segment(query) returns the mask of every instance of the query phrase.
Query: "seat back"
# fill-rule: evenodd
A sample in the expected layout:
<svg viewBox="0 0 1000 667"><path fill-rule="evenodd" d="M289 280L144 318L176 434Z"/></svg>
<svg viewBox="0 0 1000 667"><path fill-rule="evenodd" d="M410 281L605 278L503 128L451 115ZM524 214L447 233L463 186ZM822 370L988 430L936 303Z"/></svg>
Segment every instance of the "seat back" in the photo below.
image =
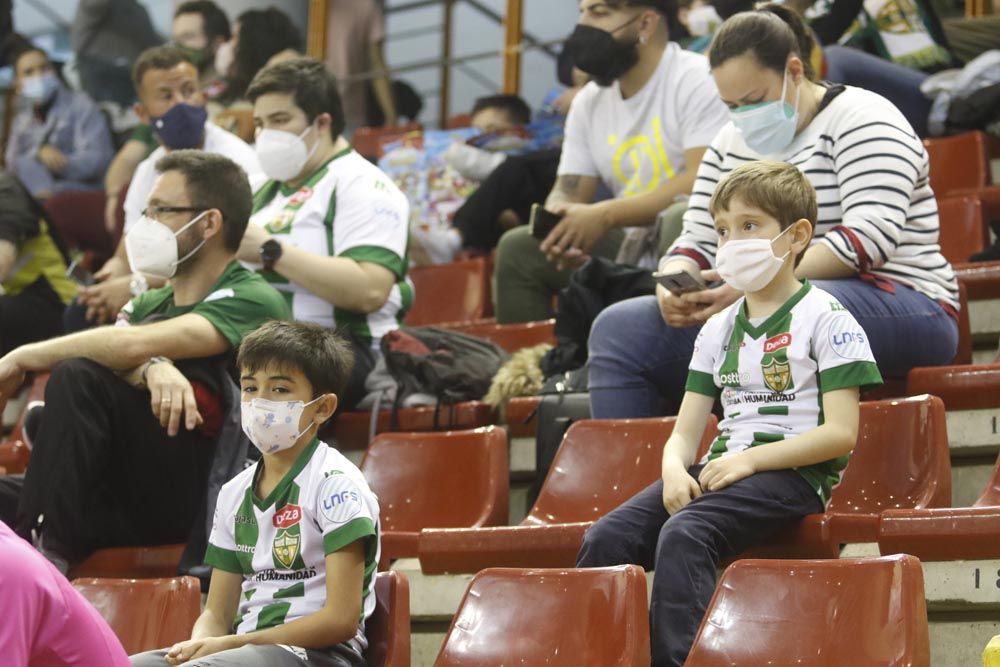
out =
<svg viewBox="0 0 1000 667"><path fill-rule="evenodd" d="M378 435L370 445L360 468L379 500L382 531L417 532L424 528L473 527L505 524L508 518L509 471L506 432L497 427L488 427L475 430L427 433L386 433Z"/></svg>
<svg viewBox="0 0 1000 667"><path fill-rule="evenodd" d="M720 580L684 667L763 667L767 665L839 665L855 667L928 667L930 663L928 630L922 570L918 559L907 554L876 558L819 560L741 560L728 567Z"/></svg>
<svg viewBox="0 0 1000 667"><path fill-rule="evenodd" d="M626 420L582 420L571 425L564 437L535 503L523 523L530 525L570 523L596 520L608 513L659 478L663 448L674 427L675 417ZM711 416L696 460L706 452L717 432L716 419Z"/></svg>
<svg viewBox="0 0 1000 667"><path fill-rule="evenodd" d="M473 578L454 617L443 646L435 662L435 667L494 667L498 665L529 665L553 667L648 667L650 663L649 633L645 574L639 566L628 565L616 567L571 570L498 568L483 570Z"/></svg>
<svg viewBox="0 0 1000 667"><path fill-rule="evenodd" d="M77 579L72 584L98 611L119 638L127 654L132 655L140 652L167 647L190 638L192 629L200 611L200 582L194 577L186 576L177 578L155 579Z"/></svg>
<svg viewBox="0 0 1000 667"><path fill-rule="evenodd" d="M827 511L831 513L856 514L877 514L886 509L903 508L949 507L951 503L950 457L943 402L938 397L924 395L902 399L860 403L860 420L857 444L839 485L835 487Z"/></svg>
<svg viewBox="0 0 1000 667"><path fill-rule="evenodd" d="M410 667L410 609L408 580L403 573L394 571L376 573L374 585L376 600L376 607L372 615L366 622L365 633L368 644L366 655L368 667Z"/></svg>
<svg viewBox="0 0 1000 667"><path fill-rule="evenodd" d="M993 507L1000 506L1000 457L998 457L990 478L985 488L980 496L973 505L975 507Z"/></svg>
<svg viewBox="0 0 1000 667"><path fill-rule="evenodd" d="M69 250L77 249L92 252L100 258L109 258L115 252L115 240L105 227L105 216L106 197L104 191L69 191L57 192L45 201L44 208L47 215L59 237Z"/></svg>
<svg viewBox="0 0 1000 667"><path fill-rule="evenodd" d="M954 191L976 189L990 184L991 178L986 137L982 132L970 132L952 136L924 140L924 144L929 156L930 178L931 186L936 196L941 198Z"/></svg>
<svg viewBox="0 0 1000 667"><path fill-rule="evenodd" d="M988 229L983 219L982 204L978 198L970 197L947 197L938 199L938 206L940 226L940 235L939 242L942 254L950 263L967 263L971 255L978 253L989 245Z"/></svg>
<svg viewBox="0 0 1000 667"><path fill-rule="evenodd" d="M486 261L483 257L446 264L415 267L408 272L414 286L414 304L406 315L406 323L411 326L429 325L450 322L466 322L484 317L488 298Z"/></svg>
<svg viewBox="0 0 1000 667"><path fill-rule="evenodd" d="M502 325L490 320L467 323L452 323L444 327L450 330L457 331L489 340L509 353L514 353L522 349L542 344L555 345L554 319L540 321Z"/></svg>

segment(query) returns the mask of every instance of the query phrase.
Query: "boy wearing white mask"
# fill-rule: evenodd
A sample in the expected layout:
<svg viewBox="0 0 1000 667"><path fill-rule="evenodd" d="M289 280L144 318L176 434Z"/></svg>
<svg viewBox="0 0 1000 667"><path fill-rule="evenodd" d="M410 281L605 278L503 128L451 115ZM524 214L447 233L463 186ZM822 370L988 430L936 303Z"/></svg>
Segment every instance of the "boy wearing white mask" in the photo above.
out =
<svg viewBox="0 0 1000 667"><path fill-rule="evenodd" d="M198 151L176 151L157 162L159 172L144 213L124 239L132 262L171 284L136 297L121 310L116 326L103 327L19 347L0 358L0 400L10 399L23 384L26 373L51 371L43 413L34 436L30 466L23 482L0 477L3 507L17 506L16 517L2 517L64 572L98 548L185 542L202 503L216 445L224 424L224 388L215 380L245 335L269 320L290 317L285 300L260 277L240 266L234 256L248 222L252 195L245 171L227 158Z"/></svg>
<svg viewBox="0 0 1000 667"><path fill-rule="evenodd" d="M353 356L347 343L328 329L302 322L269 322L245 337L237 359L241 377L243 430L262 454L262 459L227 483L220 492L205 562L213 567L207 603L188 641L132 657L133 667L155 667L182 664L198 667L346 667L365 665L365 621L375 608L373 580L380 553L379 504L358 467L317 437L318 428L333 415L351 372Z"/></svg>
<svg viewBox="0 0 1000 667"><path fill-rule="evenodd" d="M267 67L252 80L246 95L254 106L254 122L260 129L255 146L263 171L270 179L255 192L252 219L237 256L247 267L255 269L290 302L294 319L337 329L353 344L356 368L340 401L344 408L353 407L364 395L364 380L374 365L382 336L398 327L414 296L407 274L409 206L406 197L382 171L355 152L342 135L345 123L336 81L320 61L299 58Z"/></svg>
<svg viewBox="0 0 1000 667"><path fill-rule="evenodd" d="M29 47L13 58L16 88L22 104L12 123L6 154L6 163L36 198L44 199L60 191L100 189L103 175L113 156L113 145L107 123L99 108L85 94L72 91L63 85L46 53L39 48Z"/></svg>
<svg viewBox="0 0 1000 667"><path fill-rule="evenodd" d="M634 563L655 570L651 606L652 666L682 666L711 598L719 561L734 557L807 514L822 512L857 440L859 389L882 383L863 328L832 295L795 277L794 268L810 243L817 214L816 193L803 174L787 163L753 162L735 169L716 189L708 206L719 239L718 272L729 284L745 292L743 298L708 320L697 339L677 423L663 450L662 478L596 523L587 533L576 564L582 568ZM720 398L725 416L708 454L698 464L693 460L716 400Z"/></svg>

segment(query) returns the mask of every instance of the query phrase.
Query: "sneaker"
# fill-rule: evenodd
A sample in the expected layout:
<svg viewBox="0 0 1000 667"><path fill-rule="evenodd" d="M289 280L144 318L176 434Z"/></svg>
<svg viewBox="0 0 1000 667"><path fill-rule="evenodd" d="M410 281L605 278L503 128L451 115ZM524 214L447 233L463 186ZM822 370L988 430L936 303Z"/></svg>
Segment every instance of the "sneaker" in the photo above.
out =
<svg viewBox="0 0 1000 667"><path fill-rule="evenodd" d="M29 448L33 448L33 443L40 427L44 412L45 405L44 401L31 401L26 405L22 426L22 438Z"/></svg>

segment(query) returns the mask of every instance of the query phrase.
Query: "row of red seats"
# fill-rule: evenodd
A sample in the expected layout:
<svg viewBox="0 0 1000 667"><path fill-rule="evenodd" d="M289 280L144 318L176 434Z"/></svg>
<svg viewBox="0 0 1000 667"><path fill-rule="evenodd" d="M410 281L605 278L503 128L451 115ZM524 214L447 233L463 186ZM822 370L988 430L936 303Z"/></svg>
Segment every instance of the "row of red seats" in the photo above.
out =
<svg viewBox="0 0 1000 667"><path fill-rule="evenodd" d="M194 624L200 614L201 594L199 581L192 577L155 579L116 579L82 578L73 580L73 585L98 611L111 627L129 655L167 647L190 638ZM366 635L369 645L366 656L368 667L410 667L410 621L409 584L404 574L397 572L379 572L375 579L376 608L366 625Z"/></svg>

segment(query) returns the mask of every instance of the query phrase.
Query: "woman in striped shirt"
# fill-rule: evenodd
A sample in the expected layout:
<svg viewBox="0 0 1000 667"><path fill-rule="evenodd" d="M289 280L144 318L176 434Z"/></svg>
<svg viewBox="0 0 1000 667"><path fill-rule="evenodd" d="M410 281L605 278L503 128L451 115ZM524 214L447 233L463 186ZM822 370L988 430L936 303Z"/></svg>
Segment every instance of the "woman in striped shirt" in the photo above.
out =
<svg viewBox="0 0 1000 667"><path fill-rule="evenodd" d="M661 273L684 271L715 281L716 232L706 206L717 183L739 165L767 157L794 164L806 175L818 193L819 217L813 242L796 271L836 297L866 330L883 377L904 377L909 368L949 364L957 348L958 287L951 267L940 253L937 206L928 179L928 157L918 137L898 109L882 97L865 90L813 81L810 64L800 56L812 52L812 39L798 15L782 7L770 5L761 10L737 14L724 23L713 39L708 58L721 97L731 110L731 122L720 131L703 157L684 220L684 230L660 264ZM725 284L677 297L658 286L656 296L627 300L605 310L595 322L590 337L590 389L594 418L641 417L677 411L696 335L707 318L736 301L741 293Z"/></svg>

